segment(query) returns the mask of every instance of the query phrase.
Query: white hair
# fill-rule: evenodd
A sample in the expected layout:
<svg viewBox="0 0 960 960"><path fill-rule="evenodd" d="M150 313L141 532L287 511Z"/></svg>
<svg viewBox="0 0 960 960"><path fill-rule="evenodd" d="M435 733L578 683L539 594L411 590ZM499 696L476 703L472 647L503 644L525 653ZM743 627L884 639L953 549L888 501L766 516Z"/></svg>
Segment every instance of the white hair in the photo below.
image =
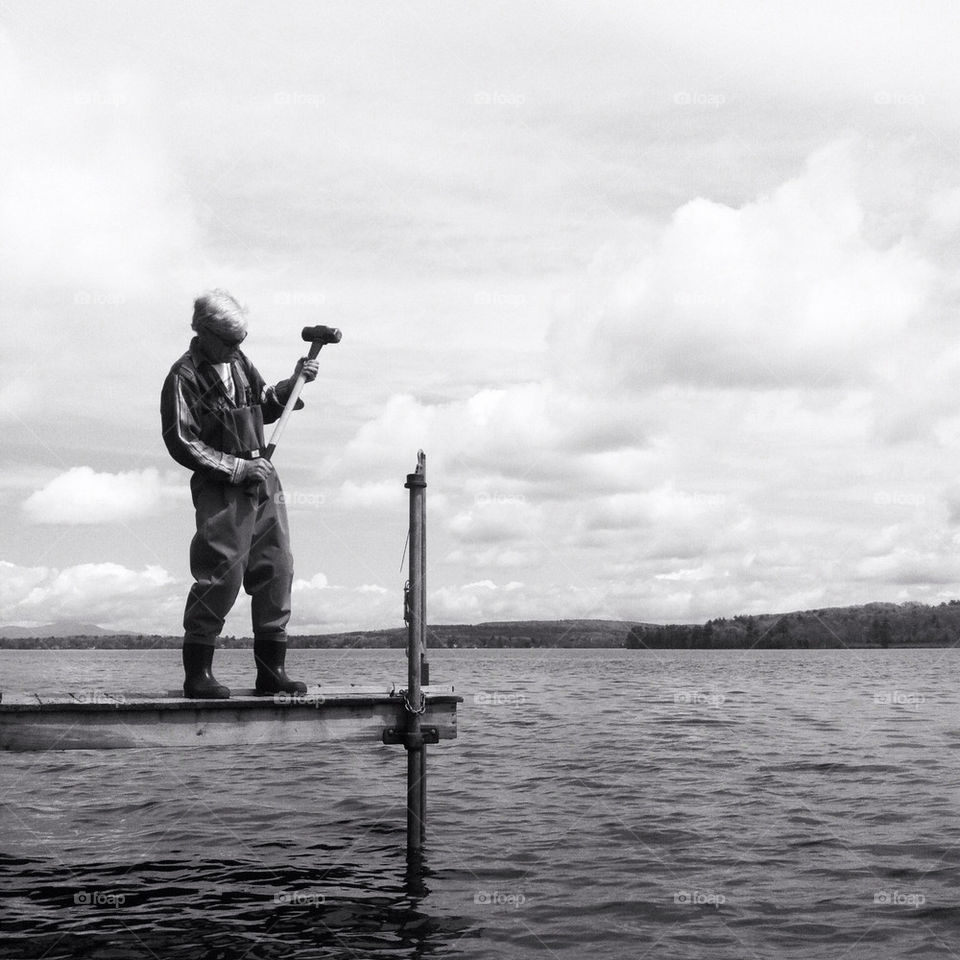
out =
<svg viewBox="0 0 960 960"><path fill-rule="evenodd" d="M240 302L227 291L221 288L216 288L201 295L195 299L191 328L198 332L205 328L217 335L235 335L246 332L248 310Z"/></svg>

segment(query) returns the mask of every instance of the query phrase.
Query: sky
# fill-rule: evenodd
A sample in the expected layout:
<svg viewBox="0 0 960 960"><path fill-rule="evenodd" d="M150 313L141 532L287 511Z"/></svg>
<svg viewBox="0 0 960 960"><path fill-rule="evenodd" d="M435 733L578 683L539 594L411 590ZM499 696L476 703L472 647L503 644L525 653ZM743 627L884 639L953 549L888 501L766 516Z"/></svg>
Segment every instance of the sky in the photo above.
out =
<svg viewBox="0 0 960 960"><path fill-rule="evenodd" d="M0 400L4 468L0 477L0 623L37 624L66 618L137 633L180 633L194 520L186 471L171 460L160 438L159 391L167 370L188 346L193 297L225 286L250 308L247 353L269 383L290 376L307 323L341 327L274 458L287 495L295 569L292 633L401 627L407 504L403 483L421 447L427 454L428 620L437 623L582 617L675 622L875 601L936 603L957 597L960 578L960 358L956 256L960 234L960 75L955 66L956 5L933 2L687 2L109 3L3 1L0 9ZM249 602L240 598L224 632L249 636Z"/></svg>

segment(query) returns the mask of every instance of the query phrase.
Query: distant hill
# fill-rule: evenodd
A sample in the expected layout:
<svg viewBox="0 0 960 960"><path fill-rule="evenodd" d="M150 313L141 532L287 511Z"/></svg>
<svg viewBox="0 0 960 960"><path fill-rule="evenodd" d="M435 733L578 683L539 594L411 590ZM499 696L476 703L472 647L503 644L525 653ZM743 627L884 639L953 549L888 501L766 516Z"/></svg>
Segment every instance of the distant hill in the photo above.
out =
<svg viewBox="0 0 960 960"><path fill-rule="evenodd" d="M429 625L428 646L432 648L664 648L737 649L941 646L960 645L960 599L934 606L915 603L871 603L859 606L825 608L779 614L741 615L710 620L703 624L662 624L615 620L498 621L475 624ZM116 648L121 649L180 648L180 636L117 633L92 624L60 622L40 628L0 627L0 649ZM404 648L406 641L406 628L398 628L319 635L290 635L291 648ZM224 648L251 648L252 638L227 636L219 641Z"/></svg>
<svg viewBox="0 0 960 960"><path fill-rule="evenodd" d="M513 621L452 625L429 625L427 639L428 647L439 648L478 647L623 647L631 628L639 624L634 621L578 620L554 621ZM181 637L108 632L84 623L71 634L57 632L40 634L41 628L21 632L25 628L14 628L18 633L6 634L0 628L0 648L12 649L101 648L136 649L177 648L183 643ZM290 647L307 648L403 648L406 643L406 627L389 629L320 635L290 635ZM220 646L227 648L252 647L252 638L227 636L220 639Z"/></svg>
<svg viewBox="0 0 960 960"><path fill-rule="evenodd" d="M117 635L117 631L106 630L95 624L63 620L33 627L27 627L12 625L0 625L0 639L13 639L39 637L48 638L58 638L88 636L93 637Z"/></svg>

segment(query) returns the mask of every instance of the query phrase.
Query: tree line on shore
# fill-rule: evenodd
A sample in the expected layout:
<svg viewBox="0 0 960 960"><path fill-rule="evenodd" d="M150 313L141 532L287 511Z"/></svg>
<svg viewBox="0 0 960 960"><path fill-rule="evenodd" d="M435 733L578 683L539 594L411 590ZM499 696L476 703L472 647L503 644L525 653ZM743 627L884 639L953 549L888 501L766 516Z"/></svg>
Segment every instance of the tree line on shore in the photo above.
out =
<svg viewBox="0 0 960 960"><path fill-rule="evenodd" d="M917 603L872 603L861 606L828 608L783 614L745 615L710 620L701 625L671 625L637 624L628 633L626 647L634 649L688 648L693 649L800 649L862 647L954 646L960 639L960 599L933 606Z"/></svg>
<svg viewBox="0 0 960 960"><path fill-rule="evenodd" d="M436 649L491 648L623 647L632 621L562 620L558 621L520 621L451 625L430 625L427 632L428 647ZM0 637L0 649L173 649L182 646L182 637L147 634L99 634L49 637ZM398 628L319 635L290 635L290 648L339 649L369 649L406 648L407 628ZM218 639L218 646L227 649L253 647L253 638L228 635Z"/></svg>
<svg viewBox="0 0 960 960"><path fill-rule="evenodd" d="M777 614L745 615L712 619L703 624L662 624L601 620L519 621L450 625L433 625L428 628L428 646L435 649L572 648L644 648L741 649L950 646L960 642L960 599L933 606L916 603L879 603ZM45 637L0 637L0 649L179 649L183 639L166 634L106 634ZM291 648L348 649L400 649L406 646L406 628L397 628L318 635L290 635ZM223 648L250 648L253 638L225 636L218 643Z"/></svg>

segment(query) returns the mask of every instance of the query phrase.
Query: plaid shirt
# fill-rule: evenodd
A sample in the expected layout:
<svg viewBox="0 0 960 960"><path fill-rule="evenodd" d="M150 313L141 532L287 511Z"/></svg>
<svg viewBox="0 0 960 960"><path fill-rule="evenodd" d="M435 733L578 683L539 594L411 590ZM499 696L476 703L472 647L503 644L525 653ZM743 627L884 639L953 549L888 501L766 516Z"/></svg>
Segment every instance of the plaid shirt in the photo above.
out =
<svg viewBox="0 0 960 960"><path fill-rule="evenodd" d="M272 423L280 417L292 386L288 379L270 387L242 351L230 366L236 395L230 396L217 372L201 353L196 336L191 342L188 351L175 362L165 380L161 394L161 418L164 443L174 460L191 470L237 484L243 458L216 448L210 441L221 434L208 426L217 423L217 412L259 405L264 423ZM295 409L302 409L303 401L298 399Z"/></svg>

